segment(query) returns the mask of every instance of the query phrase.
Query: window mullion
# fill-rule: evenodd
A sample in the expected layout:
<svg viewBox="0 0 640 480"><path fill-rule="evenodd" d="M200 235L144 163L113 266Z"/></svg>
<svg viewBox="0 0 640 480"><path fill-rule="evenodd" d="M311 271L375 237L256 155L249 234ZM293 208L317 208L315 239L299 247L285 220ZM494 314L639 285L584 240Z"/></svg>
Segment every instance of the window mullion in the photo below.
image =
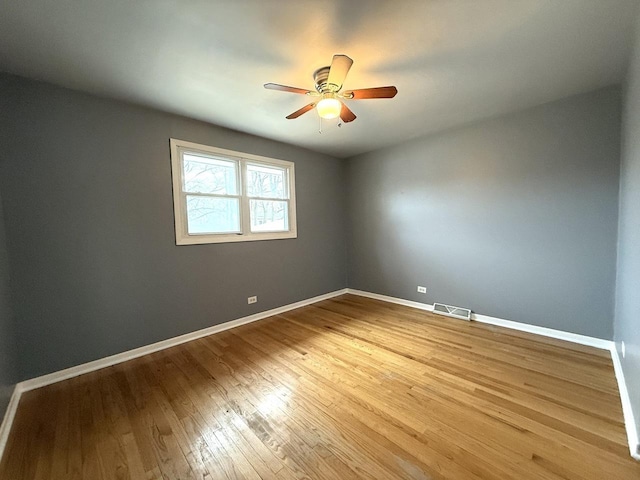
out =
<svg viewBox="0 0 640 480"><path fill-rule="evenodd" d="M241 227L243 235L251 235L250 220L250 203L248 193L247 166L246 160L242 159L240 161L240 165L239 172L240 170L241 193Z"/></svg>

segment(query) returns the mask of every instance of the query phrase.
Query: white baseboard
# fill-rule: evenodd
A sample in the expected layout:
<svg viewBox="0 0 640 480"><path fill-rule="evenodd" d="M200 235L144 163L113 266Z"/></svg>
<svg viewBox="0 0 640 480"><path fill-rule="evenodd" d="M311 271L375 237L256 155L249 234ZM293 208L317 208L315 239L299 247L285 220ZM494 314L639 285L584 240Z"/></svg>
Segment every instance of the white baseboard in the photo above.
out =
<svg viewBox="0 0 640 480"><path fill-rule="evenodd" d="M0 425L0 461L8 440L9 435L17 410L22 390L16 385L14 389L2 422Z"/></svg>
<svg viewBox="0 0 640 480"><path fill-rule="evenodd" d="M433 311L433 305L431 304L422 303L384 295L355 289L347 288L347 293L355 295L379 300L400 305L412 307L417 309L429 311Z"/></svg>
<svg viewBox="0 0 640 480"><path fill-rule="evenodd" d="M472 313L471 319L482 323L494 325L557 339L605 350L610 350L613 343L612 341L554 329L502 319L484 315Z"/></svg>
<svg viewBox="0 0 640 480"><path fill-rule="evenodd" d="M627 388L621 361L615 344L613 344L611 350L612 360L619 389L626 431L627 431L630 453L633 458L640 461L640 444L639 433L636 429L636 425L630 397Z"/></svg>
<svg viewBox="0 0 640 480"><path fill-rule="evenodd" d="M610 351L621 400L625 425L631 457L640 461L640 448L639 435L636 429L630 400L617 350L613 341L532 325L479 314L472 313L471 319L475 321L557 339ZM411 307L427 311L433 311L433 305L349 288L347 293Z"/></svg>
<svg viewBox="0 0 640 480"><path fill-rule="evenodd" d="M613 342L608 340L542 327L498 318L480 314L472 313L471 320L484 323L558 339L589 346L601 349L610 350ZM347 288L347 293L366 297L411 307L427 311L433 311L433 304L422 303L384 295Z"/></svg>

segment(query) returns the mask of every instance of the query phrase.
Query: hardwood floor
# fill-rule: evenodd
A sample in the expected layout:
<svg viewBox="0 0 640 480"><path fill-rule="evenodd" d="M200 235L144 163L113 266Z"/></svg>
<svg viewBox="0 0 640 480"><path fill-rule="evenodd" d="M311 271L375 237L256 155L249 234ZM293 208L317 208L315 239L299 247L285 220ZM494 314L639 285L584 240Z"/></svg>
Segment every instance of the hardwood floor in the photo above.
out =
<svg viewBox="0 0 640 480"><path fill-rule="evenodd" d="M23 395L0 469L0 479L297 479L580 479L640 479L640 464L630 459L623 425L620 401L608 352L490 326L438 317L425 312L355 296L345 295L36 390Z"/></svg>

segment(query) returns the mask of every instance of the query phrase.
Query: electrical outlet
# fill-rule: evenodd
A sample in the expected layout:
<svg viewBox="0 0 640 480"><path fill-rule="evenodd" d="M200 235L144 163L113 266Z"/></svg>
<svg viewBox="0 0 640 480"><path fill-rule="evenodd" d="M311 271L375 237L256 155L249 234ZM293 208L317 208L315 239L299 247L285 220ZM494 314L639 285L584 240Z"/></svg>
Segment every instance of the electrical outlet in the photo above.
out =
<svg viewBox="0 0 640 480"><path fill-rule="evenodd" d="M426 293L426 287L420 286L417 287L417 292L420 293Z"/></svg>
<svg viewBox="0 0 640 480"><path fill-rule="evenodd" d="M626 354L626 348L625 343L623 340L621 343L621 349L622 357L625 358Z"/></svg>
<svg viewBox="0 0 640 480"><path fill-rule="evenodd" d="M257 296L251 296L250 298L249 296L247 300L248 304L252 304L257 303L258 299Z"/></svg>

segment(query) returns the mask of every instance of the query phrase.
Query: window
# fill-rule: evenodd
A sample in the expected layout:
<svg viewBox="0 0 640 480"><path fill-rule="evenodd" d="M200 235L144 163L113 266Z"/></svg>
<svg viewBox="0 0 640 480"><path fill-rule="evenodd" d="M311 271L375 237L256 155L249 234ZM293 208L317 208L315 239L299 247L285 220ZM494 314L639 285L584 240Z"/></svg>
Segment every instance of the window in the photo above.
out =
<svg viewBox="0 0 640 480"><path fill-rule="evenodd" d="M171 138L171 150L176 241L177 245L297 238L295 210L294 163L206 146Z"/></svg>

